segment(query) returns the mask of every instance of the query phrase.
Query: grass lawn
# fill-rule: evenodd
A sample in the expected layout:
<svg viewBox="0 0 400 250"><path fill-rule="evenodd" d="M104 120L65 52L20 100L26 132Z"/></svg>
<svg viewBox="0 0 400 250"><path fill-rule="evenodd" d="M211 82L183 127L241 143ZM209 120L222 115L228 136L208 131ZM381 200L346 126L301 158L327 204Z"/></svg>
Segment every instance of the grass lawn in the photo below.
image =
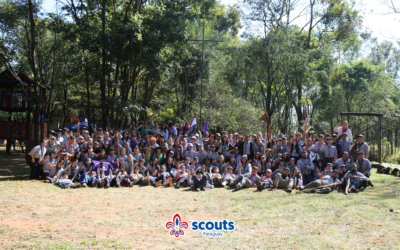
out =
<svg viewBox="0 0 400 250"><path fill-rule="evenodd" d="M17 177L0 174L0 241L2 249L19 249L23 248L42 249L98 249L107 248L146 249L150 248L165 249L331 249L400 249L400 213L389 213L389 208L400 210L400 178L386 175L377 175L374 168L371 179L375 186L357 194L346 195L336 192L327 195L286 193L282 191L271 192L267 191L257 192L253 189L235 191L216 189L197 193L185 188L181 189L144 187L99 189L90 188L71 190L63 190L53 185L25 179L29 170L24 161L22 155L13 151L11 155L6 155L4 148L0 148L0 156L1 168L9 168ZM177 238L170 236L164 225L177 211L185 221L198 220L215 221L224 219L236 222L236 229L232 232L226 232L222 238L205 238L197 231L185 230L185 236Z"/></svg>

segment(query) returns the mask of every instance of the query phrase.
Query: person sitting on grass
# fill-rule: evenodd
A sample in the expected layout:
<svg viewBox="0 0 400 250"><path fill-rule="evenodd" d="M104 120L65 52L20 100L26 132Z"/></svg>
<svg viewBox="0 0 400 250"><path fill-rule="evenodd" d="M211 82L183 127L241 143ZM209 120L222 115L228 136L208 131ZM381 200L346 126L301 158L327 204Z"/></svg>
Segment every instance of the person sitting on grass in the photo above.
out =
<svg viewBox="0 0 400 250"><path fill-rule="evenodd" d="M113 187L120 188L121 186L121 182L123 178L122 174L120 172L119 168L115 168L110 174L109 176L110 180L110 186Z"/></svg>
<svg viewBox="0 0 400 250"><path fill-rule="evenodd" d="M293 180L293 187L294 189L298 189L303 185L302 176L298 168L299 167L295 167L293 174L292 173L291 177Z"/></svg>
<svg viewBox="0 0 400 250"><path fill-rule="evenodd" d="M305 186L300 188L300 190L310 190L311 194L312 193L326 194L331 192L335 189L338 189L340 184L341 184L339 177L339 171L337 170L332 170L332 171L331 175L326 175L326 171L327 170L323 171L319 179L312 182L311 182ZM320 188L322 186L332 185L333 184L338 184L333 186Z"/></svg>
<svg viewBox="0 0 400 250"><path fill-rule="evenodd" d="M109 175L106 175L104 171L101 171L100 173L100 168L98 168L98 175L100 176L99 181L99 183L97 185L98 188L104 188L102 187L109 188L110 186L110 179Z"/></svg>
<svg viewBox="0 0 400 250"><path fill-rule="evenodd" d="M166 172L166 170L165 166L161 166L161 168L160 172L156 178L150 178L150 181L151 185L157 188L158 187L161 185L162 185L165 187L173 186L172 185L171 179L168 172Z"/></svg>
<svg viewBox="0 0 400 250"><path fill-rule="evenodd" d="M271 169L267 169L265 173L265 176L261 176L261 181L257 182L257 189L258 191L262 191L264 189L271 188L273 186L273 182L271 178L272 173Z"/></svg>
<svg viewBox="0 0 400 250"><path fill-rule="evenodd" d="M261 179L257 174L258 168L257 166L253 166L251 172L251 173L246 174L242 175L241 172L242 165L240 162L239 167L239 171L238 169L239 174L238 178L233 181L230 185L229 187L231 188L235 188L235 190L238 190L244 188L256 187L256 183L262 180Z"/></svg>
<svg viewBox="0 0 400 250"><path fill-rule="evenodd" d="M293 179L290 178L290 171L288 167L286 167L285 169L284 167L283 173L278 173L276 174L273 188L271 190L273 191L279 189L277 188L284 189L288 192L292 192L293 183Z"/></svg>
<svg viewBox="0 0 400 250"><path fill-rule="evenodd" d="M243 155L241 158L241 161L239 162L238 169L235 170L235 173L239 175L248 174L252 172L251 160L249 161L248 162L248 157L247 155ZM240 169L240 173L239 171Z"/></svg>
<svg viewBox="0 0 400 250"><path fill-rule="evenodd" d="M188 179L189 175L186 170L186 168L183 164L182 167L178 161L176 164L176 168L179 169L174 180L175 182L176 180L175 187L175 188L179 189L182 186L186 187L190 186L188 182Z"/></svg>
<svg viewBox="0 0 400 250"><path fill-rule="evenodd" d="M47 177L48 177L52 169L55 169L57 164L57 151L52 151L49 158L48 156L47 158L44 162L43 166L43 170L44 176ZM46 177L45 181L46 182L47 180L48 179ZM54 173L52 177L54 177Z"/></svg>
<svg viewBox="0 0 400 250"><path fill-rule="evenodd" d="M360 150L357 154L358 159L355 163L357 166L357 171L361 172L362 174L368 178L369 178L371 174L370 169L371 171L371 164L369 160L365 158L364 157L364 153L361 151Z"/></svg>
<svg viewBox="0 0 400 250"><path fill-rule="evenodd" d="M130 175L126 174L129 173L125 170L122 171L122 175L123 177L122 182L124 187L132 187L136 184L137 180L134 177L134 168L131 168L131 170Z"/></svg>
<svg viewBox="0 0 400 250"><path fill-rule="evenodd" d="M89 172L92 168L92 163L91 158L87 158L85 162L85 164L80 167L76 169L75 170L74 175L72 179L73 182L75 178L78 178L78 180L80 176L86 173L88 174Z"/></svg>
<svg viewBox="0 0 400 250"><path fill-rule="evenodd" d="M95 171L91 171L90 174L90 175L85 173L80 176L79 179L80 183L83 188L90 187L96 187L99 181L100 176L97 175Z"/></svg>
<svg viewBox="0 0 400 250"><path fill-rule="evenodd" d="M64 168L64 165L62 160L60 160L57 164L56 166L53 166L48 176L47 177L47 181L48 179L51 183L55 183L59 177L64 175L64 173L68 174L69 176L69 172L68 171L71 166L71 164Z"/></svg>
<svg viewBox="0 0 400 250"><path fill-rule="evenodd" d="M68 177L68 173L64 172L62 176L62 178L60 178L61 174L61 172L58 172L57 177L57 181L54 183L57 185L61 188L66 189L73 188L77 188L81 187L79 185L75 185Z"/></svg>
<svg viewBox="0 0 400 250"><path fill-rule="evenodd" d="M198 170L196 169L203 167L199 164L198 157L196 156L193 158L194 160L192 164L191 169Z"/></svg>
<svg viewBox="0 0 400 250"><path fill-rule="evenodd" d="M220 182L217 182L216 187L223 187L228 186L236 179L236 175L233 172L234 166L231 166L233 165L227 163L223 174L221 178Z"/></svg>
<svg viewBox="0 0 400 250"><path fill-rule="evenodd" d="M204 174L203 170L200 168L196 170L192 170L192 174L193 188L195 191L204 191L206 190L207 178ZM196 171L194 175L193 172L193 171Z"/></svg>
<svg viewBox="0 0 400 250"><path fill-rule="evenodd" d="M368 178L363 174L357 171L357 165L353 163L351 166L350 172L347 173L344 178L345 183L346 186L345 193L348 194L348 192L354 192L358 193L362 187L365 188L368 186L372 186L373 188L372 182L368 180Z"/></svg>
<svg viewBox="0 0 400 250"><path fill-rule="evenodd" d="M339 173L339 177L338 177L341 182L343 182L344 177L347 173L348 172L347 168L348 167L344 164L340 166Z"/></svg>

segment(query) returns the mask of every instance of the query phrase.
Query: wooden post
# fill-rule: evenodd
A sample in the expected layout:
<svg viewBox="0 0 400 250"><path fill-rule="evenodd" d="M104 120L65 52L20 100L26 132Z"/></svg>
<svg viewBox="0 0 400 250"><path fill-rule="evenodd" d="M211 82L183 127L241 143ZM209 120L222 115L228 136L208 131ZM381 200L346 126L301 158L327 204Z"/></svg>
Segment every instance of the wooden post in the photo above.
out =
<svg viewBox="0 0 400 250"><path fill-rule="evenodd" d="M345 115L343 114L341 114L341 124L343 127L343 123L345 122Z"/></svg>
<svg viewBox="0 0 400 250"><path fill-rule="evenodd" d="M266 135L264 149L263 155L265 155L267 145L268 141L267 125L267 124L264 120L265 128L265 137ZM272 148L272 145L271 146Z"/></svg>
<svg viewBox="0 0 400 250"><path fill-rule="evenodd" d="M382 116L379 116L378 134L377 138L378 140L378 160L381 165L382 163L382 143L381 145L382 141Z"/></svg>

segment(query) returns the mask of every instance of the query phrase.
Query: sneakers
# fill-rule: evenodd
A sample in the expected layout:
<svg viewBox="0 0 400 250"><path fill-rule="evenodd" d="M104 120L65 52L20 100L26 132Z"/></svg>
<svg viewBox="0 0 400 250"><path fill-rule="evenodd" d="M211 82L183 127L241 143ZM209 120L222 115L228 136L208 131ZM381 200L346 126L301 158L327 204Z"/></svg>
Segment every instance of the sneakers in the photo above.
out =
<svg viewBox="0 0 400 250"><path fill-rule="evenodd" d="M359 189L357 189L356 188L355 193L359 193Z"/></svg>
<svg viewBox="0 0 400 250"><path fill-rule="evenodd" d="M162 180L158 181L155 185L156 188L160 187L159 186L162 182Z"/></svg>
<svg viewBox="0 0 400 250"><path fill-rule="evenodd" d="M85 184L84 182L81 186L84 188L88 187L87 186L86 182Z"/></svg>
<svg viewBox="0 0 400 250"><path fill-rule="evenodd" d="M176 183L175 186L176 189L179 189L180 188L180 184Z"/></svg>
<svg viewBox="0 0 400 250"><path fill-rule="evenodd" d="M129 185L129 187L133 187L135 185L136 181L137 180L133 180Z"/></svg>
<svg viewBox="0 0 400 250"><path fill-rule="evenodd" d="M96 187L99 182L99 181L100 180L96 179L93 185L92 186L92 187Z"/></svg>
<svg viewBox="0 0 400 250"><path fill-rule="evenodd" d="M220 184L224 187L227 185L227 182L225 181Z"/></svg>
<svg viewBox="0 0 400 250"><path fill-rule="evenodd" d="M187 181L183 181L185 182L182 182L182 186L185 187L190 187L190 186Z"/></svg>
<svg viewBox="0 0 400 250"><path fill-rule="evenodd" d="M311 191L310 189L310 193L316 193L318 191L316 189L312 189Z"/></svg>
<svg viewBox="0 0 400 250"><path fill-rule="evenodd" d="M257 190L257 191L261 191L261 182L259 181L256 182Z"/></svg>
<svg viewBox="0 0 400 250"><path fill-rule="evenodd" d="M47 176L45 180L45 183L47 183L47 179L50 183L53 183L53 179L51 177Z"/></svg>
<svg viewBox="0 0 400 250"><path fill-rule="evenodd" d="M234 188L236 189L234 190L239 190L239 186L237 185L236 184Z"/></svg>
<svg viewBox="0 0 400 250"><path fill-rule="evenodd" d="M198 188L196 188L195 191L198 192L201 190Z"/></svg>
<svg viewBox="0 0 400 250"><path fill-rule="evenodd" d="M100 183L100 187L103 188L105 185L106 181L104 180Z"/></svg>
<svg viewBox="0 0 400 250"><path fill-rule="evenodd" d="M70 188L67 184L63 183L65 184L62 184L63 188L65 189L69 189Z"/></svg>
<svg viewBox="0 0 400 250"><path fill-rule="evenodd" d="M107 184L105 188L107 189L111 186L108 185Z"/></svg>
<svg viewBox="0 0 400 250"><path fill-rule="evenodd" d="M286 192L291 193L292 191L292 189L286 189Z"/></svg>
<svg viewBox="0 0 400 250"><path fill-rule="evenodd" d="M269 190L274 191L278 190L277 189L276 187L273 187Z"/></svg>
<svg viewBox="0 0 400 250"><path fill-rule="evenodd" d="M201 186L200 190L202 191L206 191L206 188L203 186Z"/></svg>
<svg viewBox="0 0 400 250"><path fill-rule="evenodd" d="M266 183L262 183L260 189L261 192L264 188L265 190Z"/></svg>
<svg viewBox="0 0 400 250"><path fill-rule="evenodd" d="M374 186L370 180L368 180L368 186L374 187Z"/></svg>
<svg viewBox="0 0 400 250"><path fill-rule="evenodd" d="M170 180L171 182L170 177L168 177L166 182L164 183L164 187L170 186Z"/></svg>

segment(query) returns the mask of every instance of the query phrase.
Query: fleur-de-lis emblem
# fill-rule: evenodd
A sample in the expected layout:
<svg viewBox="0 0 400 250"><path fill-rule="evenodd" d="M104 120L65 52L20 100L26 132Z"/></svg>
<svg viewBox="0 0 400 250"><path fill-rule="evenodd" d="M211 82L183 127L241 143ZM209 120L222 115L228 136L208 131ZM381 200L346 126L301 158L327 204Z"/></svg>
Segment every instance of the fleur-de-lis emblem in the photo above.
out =
<svg viewBox="0 0 400 250"><path fill-rule="evenodd" d="M172 237L172 235L176 237L177 239L181 234L183 237L184 233L184 230L182 229L188 229L188 223L184 221L182 221L181 217L179 214L175 214L172 221L168 221L166 224L166 229L170 230L170 234Z"/></svg>

